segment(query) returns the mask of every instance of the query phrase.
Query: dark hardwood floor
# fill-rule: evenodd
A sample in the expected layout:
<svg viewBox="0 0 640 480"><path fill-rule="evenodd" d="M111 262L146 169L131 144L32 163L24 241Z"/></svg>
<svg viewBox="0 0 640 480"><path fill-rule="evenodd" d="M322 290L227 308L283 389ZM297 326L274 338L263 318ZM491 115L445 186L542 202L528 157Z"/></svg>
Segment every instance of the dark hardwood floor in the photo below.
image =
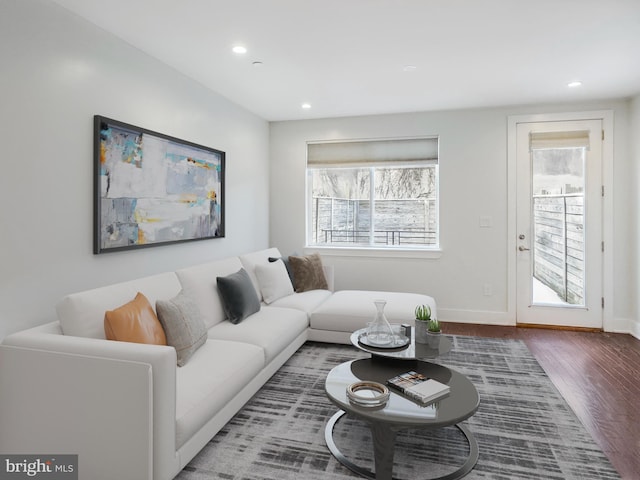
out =
<svg viewBox="0 0 640 480"><path fill-rule="evenodd" d="M640 479L640 341L631 335L596 332L583 332L549 329L474 325L443 322L443 332L452 334L519 339L523 340L559 391L620 474L623 479Z"/></svg>

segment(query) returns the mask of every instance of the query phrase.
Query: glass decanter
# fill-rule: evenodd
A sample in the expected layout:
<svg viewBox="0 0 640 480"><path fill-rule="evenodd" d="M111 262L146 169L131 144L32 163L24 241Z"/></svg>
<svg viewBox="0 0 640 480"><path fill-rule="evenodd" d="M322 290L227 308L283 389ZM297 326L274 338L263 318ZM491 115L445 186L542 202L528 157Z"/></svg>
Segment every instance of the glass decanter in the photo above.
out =
<svg viewBox="0 0 640 480"><path fill-rule="evenodd" d="M386 318L384 312L384 308L386 304L386 300L375 300L374 304L376 307L376 315L373 321L369 323L367 331L367 339L371 344L384 345L388 345L394 341L394 336L392 328Z"/></svg>

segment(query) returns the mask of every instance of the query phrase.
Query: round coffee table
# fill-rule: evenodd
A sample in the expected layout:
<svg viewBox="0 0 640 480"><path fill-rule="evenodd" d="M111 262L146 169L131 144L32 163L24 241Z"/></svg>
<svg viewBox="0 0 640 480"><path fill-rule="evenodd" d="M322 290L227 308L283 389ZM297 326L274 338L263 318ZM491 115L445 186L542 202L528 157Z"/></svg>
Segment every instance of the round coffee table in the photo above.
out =
<svg viewBox="0 0 640 480"><path fill-rule="evenodd" d="M355 360L338 365L329 372L325 384L325 390L328 397L340 410L329 421L325 430L325 440L330 451L339 462L356 473L367 478L378 480L391 480L396 434L401 429L435 429L455 425L465 436L469 444L469 456L461 467L453 473L438 478L450 480L461 478L470 472L477 462L479 455L478 444L470 430L460 423L470 417L476 412L479 405L479 395L475 387L469 379L460 373L440 365L418 361L408 369L406 362L388 361L378 356L367 359ZM429 407L423 407L404 396L391 391L387 404L383 407L372 408L359 406L350 402L347 396L347 387L355 382L367 380L385 384L388 379L405 372L410 369L416 371L450 386L450 393L437 401ZM375 473L353 463L342 454L333 440L333 429L337 422L345 413L365 421L370 425L374 447Z"/></svg>
<svg viewBox="0 0 640 480"><path fill-rule="evenodd" d="M415 340L415 328L411 328L412 337L408 345L394 348L389 348L373 347L365 344L360 341L361 336L366 334L368 328L364 328L354 331L350 338L351 343L357 348L373 355L391 358L401 360L426 360L433 359L450 351L452 346L451 338L443 334L440 335L438 347L434 348L426 344L417 343Z"/></svg>

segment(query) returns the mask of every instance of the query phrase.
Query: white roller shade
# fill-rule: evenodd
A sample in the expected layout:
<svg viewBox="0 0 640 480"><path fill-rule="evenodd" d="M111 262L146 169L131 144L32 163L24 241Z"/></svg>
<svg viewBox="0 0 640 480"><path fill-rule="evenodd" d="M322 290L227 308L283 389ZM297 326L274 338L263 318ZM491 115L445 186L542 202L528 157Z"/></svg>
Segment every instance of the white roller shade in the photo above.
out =
<svg viewBox="0 0 640 480"><path fill-rule="evenodd" d="M359 141L312 143L307 144L307 163L308 167L326 168L331 167L354 167L379 166L391 166L401 164L438 164L438 138L434 137L424 138Z"/></svg>
<svg viewBox="0 0 640 480"><path fill-rule="evenodd" d="M568 148L585 148L589 149L589 131L583 131L548 132L530 132L530 151L545 149Z"/></svg>

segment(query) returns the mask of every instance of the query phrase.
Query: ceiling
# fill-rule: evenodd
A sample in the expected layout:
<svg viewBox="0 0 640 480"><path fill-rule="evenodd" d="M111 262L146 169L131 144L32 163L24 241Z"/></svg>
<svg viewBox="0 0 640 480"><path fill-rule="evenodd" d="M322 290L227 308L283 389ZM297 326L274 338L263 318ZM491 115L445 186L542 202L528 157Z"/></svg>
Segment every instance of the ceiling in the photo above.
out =
<svg viewBox="0 0 640 480"><path fill-rule="evenodd" d="M263 118L271 121L372 114L580 101L627 97L640 93L640 0L219 0L53 0L59 4ZM239 56L231 51L234 45L245 45L247 53ZM567 82L582 80L582 87L568 88ZM300 108L305 101L312 106L308 109Z"/></svg>

